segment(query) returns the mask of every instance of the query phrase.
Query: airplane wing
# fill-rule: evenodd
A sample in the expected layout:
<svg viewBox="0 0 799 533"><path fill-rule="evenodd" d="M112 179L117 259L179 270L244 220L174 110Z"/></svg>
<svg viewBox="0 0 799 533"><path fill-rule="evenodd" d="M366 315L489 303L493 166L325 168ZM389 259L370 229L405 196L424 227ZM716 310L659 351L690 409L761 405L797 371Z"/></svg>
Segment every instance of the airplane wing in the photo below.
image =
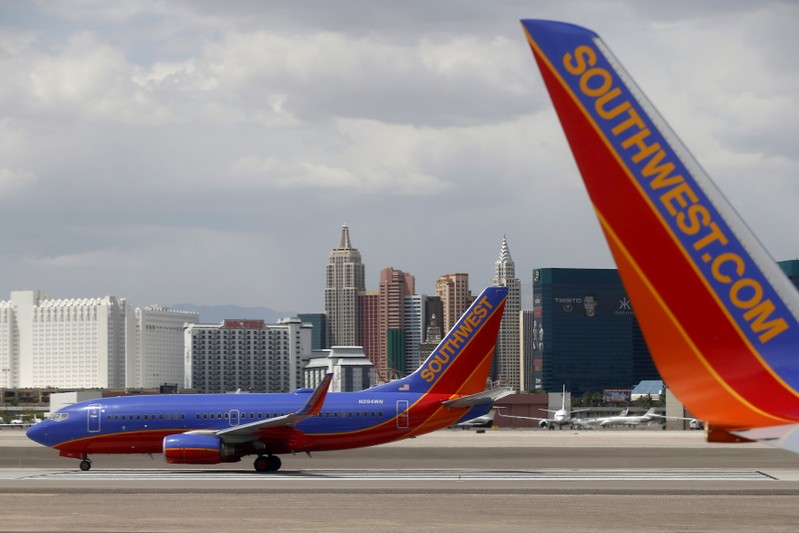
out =
<svg viewBox="0 0 799 533"><path fill-rule="evenodd" d="M442 401L443 405L448 408L459 408L472 407L494 402L515 392L513 389L501 388L483 391L478 393L448 400Z"/></svg>
<svg viewBox="0 0 799 533"><path fill-rule="evenodd" d="M549 418L530 417L517 415L506 415L501 412L496 413L501 417L510 418L529 420L540 421L544 421L553 422L553 419Z"/></svg>
<svg viewBox="0 0 799 533"><path fill-rule="evenodd" d="M292 427L303 420L316 415L320 412L334 374L328 373L306 402L303 407L293 413L240 425L217 431L213 431L209 433L226 440L255 440L259 431L266 428L287 427Z"/></svg>
<svg viewBox="0 0 799 533"><path fill-rule="evenodd" d="M593 429L592 424L597 423L599 419L595 418L571 418L571 425L582 427L582 428Z"/></svg>

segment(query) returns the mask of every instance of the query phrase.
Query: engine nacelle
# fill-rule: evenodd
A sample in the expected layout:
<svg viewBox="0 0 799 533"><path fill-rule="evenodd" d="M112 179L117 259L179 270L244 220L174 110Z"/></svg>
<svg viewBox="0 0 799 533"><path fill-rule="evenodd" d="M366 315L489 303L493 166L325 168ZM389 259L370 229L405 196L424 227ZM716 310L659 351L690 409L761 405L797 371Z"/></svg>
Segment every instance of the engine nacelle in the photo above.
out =
<svg viewBox="0 0 799 533"><path fill-rule="evenodd" d="M236 452L234 447L223 443L220 438L213 436L187 433L167 436L163 441L163 452L166 462L172 464L217 464L223 462L236 462L240 460L240 456Z"/></svg>
<svg viewBox="0 0 799 533"><path fill-rule="evenodd" d="M550 423L546 420L541 420L539 423L539 427L543 429L546 429L551 427Z"/></svg>

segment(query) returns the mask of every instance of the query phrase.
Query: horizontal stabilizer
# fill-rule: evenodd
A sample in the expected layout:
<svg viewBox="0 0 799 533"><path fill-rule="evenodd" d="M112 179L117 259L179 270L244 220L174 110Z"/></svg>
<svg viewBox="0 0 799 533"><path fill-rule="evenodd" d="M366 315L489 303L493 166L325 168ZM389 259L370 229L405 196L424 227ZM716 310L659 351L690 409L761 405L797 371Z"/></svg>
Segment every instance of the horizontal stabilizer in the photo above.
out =
<svg viewBox="0 0 799 533"><path fill-rule="evenodd" d="M478 393L454 399L443 401L442 404L448 408L463 408L492 403L515 392L513 389L502 388L498 389L486 390Z"/></svg>
<svg viewBox="0 0 799 533"><path fill-rule="evenodd" d="M748 440L761 442L790 451L795 453L799 453L799 424L787 424L783 425L756 428L748 430L732 431L732 433Z"/></svg>

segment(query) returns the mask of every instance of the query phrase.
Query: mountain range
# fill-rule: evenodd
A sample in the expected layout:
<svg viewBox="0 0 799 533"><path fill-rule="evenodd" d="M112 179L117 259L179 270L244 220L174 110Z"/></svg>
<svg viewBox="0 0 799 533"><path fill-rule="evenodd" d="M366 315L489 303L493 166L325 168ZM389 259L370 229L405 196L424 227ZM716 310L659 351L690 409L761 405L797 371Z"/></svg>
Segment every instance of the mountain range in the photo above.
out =
<svg viewBox="0 0 799 533"><path fill-rule="evenodd" d="M232 305L222 305L206 306L186 303L170 305L170 310L195 312L199 314L199 322L203 324L218 324L227 319L240 319L263 320L268 324L276 324L279 318L293 317L298 315L293 311L276 311L266 307L247 307Z"/></svg>

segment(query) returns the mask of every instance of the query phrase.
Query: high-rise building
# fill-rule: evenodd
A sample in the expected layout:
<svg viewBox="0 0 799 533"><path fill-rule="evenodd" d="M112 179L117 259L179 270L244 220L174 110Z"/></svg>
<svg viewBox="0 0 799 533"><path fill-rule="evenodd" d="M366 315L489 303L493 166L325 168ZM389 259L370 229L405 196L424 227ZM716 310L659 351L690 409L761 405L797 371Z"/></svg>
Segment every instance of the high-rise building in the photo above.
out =
<svg viewBox="0 0 799 533"><path fill-rule="evenodd" d="M0 302L0 366L3 370L1 387L112 388L155 388L167 383L183 383L183 328L186 323L197 322L197 313L170 310L159 306L133 309L123 298L114 297L71 299L53 299L41 291L15 291L8 302Z"/></svg>
<svg viewBox="0 0 799 533"><path fill-rule="evenodd" d="M520 377L522 385L522 391L531 392L540 387L540 375L538 384L536 384L535 352L537 337L535 329L536 322L533 310L520 310L520 344L521 356Z"/></svg>
<svg viewBox="0 0 799 533"><path fill-rule="evenodd" d="M121 388L125 386L126 324L131 311L125 300L111 296L81 299L52 299L42 291L12 291L10 301L0 302L0 365L4 387L15 388L58 387L65 388Z"/></svg>
<svg viewBox="0 0 799 533"><path fill-rule="evenodd" d="M503 385L518 390L524 390L520 372L521 362L520 335L521 285L515 274L515 264L511 257L506 238L503 236L499 258L495 261L495 272L493 282L495 286L508 286L508 292L503 316L498 336L497 345L494 358L494 379Z"/></svg>
<svg viewBox="0 0 799 533"><path fill-rule="evenodd" d="M380 335L379 312L379 290L372 290L370 291L361 291L358 296L359 336L360 344L362 351L373 364L373 369L377 369L380 352ZM387 378L384 373L376 373L378 382L386 382Z"/></svg>
<svg viewBox="0 0 799 533"><path fill-rule="evenodd" d="M461 316L468 308L474 299L469 289L469 282L468 273L451 273L440 276L435 285L436 294L441 300L443 308L443 315L441 318L445 332L449 331Z"/></svg>
<svg viewBox="0 0 799 533"><path fill-rule="evenodd" d="M443 315L443 307L441 299L437 296L429 297L424 297L423 307L424 311L423 324L424 333L419 348L419 357L414 366L419 367L435 349L444 337L444 331L439 317Z"/></svg>
<svg viewBox="0 0 799 533"><path fill-rule="evenodd" d="M226 320L217 325L190 324L185 331L185 375L183 386L193 388L205 393L221 393L239 390L251 392L290 392L303 384L302 361L311 357L311 325L296 318L281 319L277 324L265 324L263 320Z"/></svg>
<svg viewBox="0 0 799 533"><path fill-rule="evenodd" d="M419 294L413 294L405 297L405 330L406 334L404 374L408 375L417 369L420 363L420 347L423 341L426 328L427 318L425 313L428 296Z"/></svg>
<svg viewBox="0 0 799 533"><path fill-rule="evenodd" d="M199 320L199 313L173 310L159 306L151 306L143 308L136 308L134 312L134 324L127 330L132 333L127 336L125 386L129 388L156 388L164 384L182 384L184 379L184 327Z"/></svg>
<svg viewBox="0 0 799 533"><path fill-rule="evenodd" d="M564 386L576 396L588 392L600 392L606 389L630 389L642 380L660 379L617 271L609 269L575 269L547 268L535 270L533 274L534 306L541 308L536 310L535 317L541 316L537 329L538 341L543 364L543 389L548 392L557 392Z"/></svg>
<svg viewBox="0 0 799 533"><path fill-rule="evenodd" d="M327 316L328 346L349 346L360 345L359 332L358 294L365 289L365 268L362 262L360 252L351 245L348 225L343 225L341 231L339 246L331 250L326 268L325 303L325 311Z"/></svg>
<svg viewBox="0 0 799 533"><path fill-rule="evenodd" d="M389 267L380 271L379 294L379 326L380 342L376 368L378 376L387 376L388 380L395 379L404 375L406 357L405 352L406 346L405 315L405 298L415 293L415 280L414 275Z"/></svg>
<svg viewBox="0 0 799 533"><path fill-rule="evenodd" d="M326 317L325 313L302 313L297 316L302 321L312 325L312 350L322 350L327 348L327 340Z"/></svg>

